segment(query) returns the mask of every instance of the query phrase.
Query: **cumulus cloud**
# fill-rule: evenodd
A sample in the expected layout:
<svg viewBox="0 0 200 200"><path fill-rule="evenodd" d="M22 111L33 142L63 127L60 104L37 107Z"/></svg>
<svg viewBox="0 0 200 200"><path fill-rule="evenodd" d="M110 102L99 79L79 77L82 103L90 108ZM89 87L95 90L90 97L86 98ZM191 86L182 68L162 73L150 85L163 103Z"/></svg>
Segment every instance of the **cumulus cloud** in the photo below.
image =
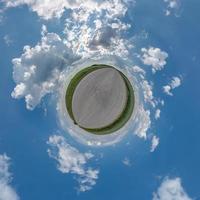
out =
<svg viewBox="0 0 200 200"><path fill-rule="evenodd" d="M69 10L64 26L63 37L55 33L49 33L44 25L42 29L41 39L36 46L32 47L28 46L24 46L23 54L18 58L13 59L13 76L16 86L11 94L13 98L17 99L21 98L25 99L27 109L32 110L37 106L46 95L51 94L55 94L63 80L63 73L67 68L83 58L86 59L91 57L96 58L105 56L121 57L125 60L130 57L131 49L135 46L124 36L127 32L131 25L123 20L129 7L135 1L127 0L120 0L102 1L90 0L86 1L80 0L71 1L67 0L59 0L55 2L48 0L44 1L36 0L3 0L4 5L8 8L22 5L26 5L39 16L44 19L49 20L53 18L60 18L63 14L65 10ZM149 49L143 48L142 50L143 54L142 59L145 64L152 65L152 71L161 70L166 63L167 53L157 48L150 47ZM155 109L156 103L153 93L153 84L148 82L145 78L146 72L140 67L135 65L129 69L133 75L137 73L142 80L137 87L142 89L145 103L149 103ZM145 110L142 104L139 109L140 111L136 120L137 125L136 134L142 138L147 138L147 132L151 124L150 113L150 109Z"/></svg>
<svg viewBox="0 0 200 200"><path fill-rule="evenodd" d="M153 89L152 84L151 86L147 80L143 80L142 83L142 87L144 96L144 100L147 102L149 102L154 108L155 106L155 105L153 93Z"/></svg>
<svg viewBox="0 0 200 200"><path fill-rule="evenodd" d="M12 180L12 174L9 172L10 158L5 154L1 155L0 156L0 199L3 200L19 200L19 198L16 192L12 187L10 184Z"/></svg>
<svg viewBox="0 0 200 200"><path fill-rule="evenodd" d="M165 178L161 185L158 189L156 193L153 193L153 200L192 200L192 198L190 198L184 189L181 182L181 179L179 178L169 179L168 177L166 178Z"/></svg>
<svg viewBox="0 0 200 200"><path fill-rule="evenodd" d="M141 50L143 54L141 58L142 62L146 65L152 66L152 72L154 73L159 70L162 70L166 64L166 60L168 56L168 54L160 49L159 48L150 47L150 48L146 49L148 48L142 48Z"/></svg>
<svg viewBox="0 0 200 200"><path fill-rule="evenodd" d="M61 136L55 135L54 135L49 138L48 143L50 147L48 150L48 153L50 157L55 159L58 163L57 167L59 168L57 169L63 173L69 173L77 175L78 177L77 179L79 183L79 191L83 192L92 189L92 187L96 184L96 180L98 179L99 170L87 167L87 163L93 156L93 154L89 153L82 153L80 152L75 148L68 144L65 138Z"/></svg>
<svg viewBox="0 0 200 200"><path fill-rule="evenodd" d="M172 90L180 86L181 84L181 79L178 77L172 77L172 78L171 82L167 85L163 86L163 90L165 94L172 96L173 96Z"/></svg>
<svg viewBox="0 0 200 200"><path fill-rule="evenodd" d="M108 54L122 56L126 56L129 54L129 50L134 46L128 42L122 35L130 28L130 24L123 23L121 19L124 17L127 10L128 1L110 0L112 1L98 1L91 0L91 2L86 2L80 5L80 9L73 9L72 13L70 18L66 19L65 32L67 40L66 41L67 45L75 52L85 57L90 55L96 52L100 55Z"/></svg>
<svg viewBox="0 0 200 200"><path fill-rule="evenodd" d="M127 48L132 48L132 45L125 39L121 37L126 30L130 28L130 24L126 24L120 20L126 14L127 10L127 5L133 4L135 1L125 0L112 0L108 1L100 0L86 0L88 1L81 0L77 0L73 1L69 0L59 0L55 1L45 0L3 0L6 8L14 7L22 5L27 5L31 10L35 12L44 19L48 20L54 18L60 18L63 14L65 10L69 10L70 17L66 19L65 30L64 30L67 39L65 41L68 47L78 54L83 56L87 56L95 52L98 52L98 54L107 54L127 56L128 52Z"/></svg>
<svg viewBox="0 0 200 200"><path fill-rule="evenodd" d="M126 3L130 1L124 0L123 2L120 0L102 1L104 0L95 1L97 0L86 0L88 1L80 0L73 0L75 1L67 0L59 0L55 1L47 0L3 0L7 8L12 7L16 7L22 5L28 5L31 10L35 12L41 17L48 20L48 19L55 18L60 18L66 9L76 9L77 11L83 9L86 13L84 14L96 12L103 9L107 9L109 10L106 14L110 16L110 17L114 17L122 13L124 13L124 3Z"/></svg>
<svg viewBox="0 0 200 200"><path fill-rule="evenodd" d="M3 0L3 4L4 2L7 8L20 6L23 5L28 5L31 10L35 12L41 17L47 20L53 18L60 18L62 15L66 7L67 8L72 7L77 5L77 1L69 1L63 0L53 1L53 3L49 0L10 0Z"/></svg>
<svg viewBox="0 0 200 200"><path fill-rule="evenodd" d="M151 148L150 152L154 152L157 147L159 144L159 138L154 135L152 138L152 139L151 143L152 141Z"/></svg>
<svg viewBox="0 0 200 200"><path fill-rule="evenodd" d="M147 132L149 129L151 125L150 110L145 110L141 105L139 108L138 114L135 120L135 122L137 125L137 126L134 133L135 134L139 137L142 138L146 139L147 137Z"/></svg>
<svg viewBox="0 0 200 200"><path fill-rule="evenodd" d="M120 0L102 1L88 0L89 1L77 0L75 1L61 0L54 2L47 0L48 1L30 0L2 0L7 8L14 7L26 4L41 17L45 19L51 19L54 17L61 17L65 9L70 9L70 15L66 20L64 31L65 36L62 39L57 33L48 33L45 27L43 25L41 41L34 47L25 46L21 57L13 59L13 78L16 84L16 86L11 94L14 99L25 98L26 106L29 110L33 110L41 101L44 96L55 91L59 87L59 83L62 77L63 70L79 59L82 58L94 57L96 55L111 55L127 57L129 54L129 49L134 46L121 36L126 30L130 28L129 24L124 23L121 19L127 11L127 6L131 2L127 0L122 1Z"/></svg>
<svg viewBox="0 0 200 200"><path fill-rule="evenodd" d="M146 72L140 67L136 65L129 67L128 71L134 76L137 77L138 81L137 86L141 88L139 89L142 93L141 92L142 99L140 99L140 101L141 105L138 105L138 111L134 120L135 124L134 134L141 138L146 139L147 139L147 135L149 130L151 127L151 111L157 107L158 102L154 96L153 93L153 84L148 81L145 76L146 76ZM148 109L144 107L145 106L149 107L148 108ZM139 77L137 76L138 74L139 76ZM150 108L149 106L150 104Z"/></svg>
<svg viewBox="0 0 200 200"><path fill-rule="evenodd" d="M35 108L39 104L41 100L45 95L53 92L57 88L62 77L61 73L66 66L71 64L73 61L78 59L78 57L72 53L72 51L68 48L66 46L58 35L54 33L47 33L44 26L43 28L41 41L34 47L24 46L24 51L20 58L15 58L12 60L13 66L13 78L16 84L16 86L13 91L11 95L14 98L18 99L24 97L26 102L26 107L31 110Z"/></svg>

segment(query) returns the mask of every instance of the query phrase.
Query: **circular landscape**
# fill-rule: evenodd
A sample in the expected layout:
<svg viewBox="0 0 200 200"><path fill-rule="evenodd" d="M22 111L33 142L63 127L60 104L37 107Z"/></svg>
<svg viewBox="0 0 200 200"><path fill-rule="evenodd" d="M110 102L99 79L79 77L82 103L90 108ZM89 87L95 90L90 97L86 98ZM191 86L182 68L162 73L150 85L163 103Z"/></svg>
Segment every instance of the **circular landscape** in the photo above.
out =
<svg viewBox="0 0 200 200"><path fill-rule="evenodd" d="M101 135L109 134L114 132L120 129L127 123L131 116L133 112L135 100L134 99L134 92L131 84L127 77L120 71L112 66L104 65L93 65L79 71L71 80L67 88L65 99L66 101L66 106L69 116L73 120L74 124L78 126L82 129L90 133Z"/></svg>

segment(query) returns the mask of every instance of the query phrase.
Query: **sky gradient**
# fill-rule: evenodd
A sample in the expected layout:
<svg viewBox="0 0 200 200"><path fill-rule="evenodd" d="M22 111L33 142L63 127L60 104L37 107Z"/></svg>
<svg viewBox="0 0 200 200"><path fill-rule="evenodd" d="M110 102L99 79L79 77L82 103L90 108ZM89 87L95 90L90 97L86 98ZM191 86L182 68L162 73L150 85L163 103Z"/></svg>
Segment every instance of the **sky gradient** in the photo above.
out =
<svg viewBox="0 0 200 200"><path fill-rule="evenodd" d="M1 0L0 5L0 139L0 199L5 200L63 200L67 199L94 200L111 199L120 200L124 199L153 200L196 200L200 199L199 187L200 183L200 157L199 135L200 127L200 90L199 65L200 48L199 43L200 27L198 23L200 2L196 0L161 0L151 1L143 0L131 1L125 0L121 1L115 0L108 1L99 0L77 1L60 0L56 1L10 0ZM69 71L77 69L80 63L95 62L100 62L103 58L106 63L114 64L127 71L133 79L140 96L137 115L133 123L134 127L127 129L124 137L117 140L115 144L105 146L88 141L88 145L81 143L71 132L71 127L63 128L56 108L58 104L60 88L66 80Z"/></svg>

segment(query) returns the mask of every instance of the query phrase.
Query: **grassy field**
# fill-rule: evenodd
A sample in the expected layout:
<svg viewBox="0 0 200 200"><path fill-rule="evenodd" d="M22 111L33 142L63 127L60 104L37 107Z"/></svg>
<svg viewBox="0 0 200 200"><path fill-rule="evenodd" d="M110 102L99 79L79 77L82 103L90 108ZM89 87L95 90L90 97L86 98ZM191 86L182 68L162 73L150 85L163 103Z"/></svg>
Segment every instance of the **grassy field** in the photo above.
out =
<svg viewBox="0 0 200 200"><path fill-rule="evenodd" d="M127 95L128 95L127 99L127 103L124 110L119 118L114 122L108 126L104 128L98 129L87 129L80 127L83 129L91 133L99 135L103 135L112 133L118 130L123 127L130 118L132 114L134 107L135 101L134 92L131 84L127 77L121 72L119 70L119 72L122 76L126 84L127 90ZM76 124L77 124L74 118L72 110L72 100L74 92L76 88L76 87L83 78L88 74L95 70L107 67L114 68L114 67L107 65L101 64L103 65L97 64L99 65L93 65L85 68L80 71L73 77L68 86L65 97L67 110L71 118L74 122Z"/></svg>

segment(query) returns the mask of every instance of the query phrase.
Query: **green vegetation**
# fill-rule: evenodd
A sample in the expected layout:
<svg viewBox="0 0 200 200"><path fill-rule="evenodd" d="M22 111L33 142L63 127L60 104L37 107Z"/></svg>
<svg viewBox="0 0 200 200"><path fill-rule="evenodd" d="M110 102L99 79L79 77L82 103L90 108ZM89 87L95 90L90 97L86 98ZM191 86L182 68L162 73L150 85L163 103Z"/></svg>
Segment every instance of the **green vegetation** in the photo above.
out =
<svg viewBox="0 0 200 200"><path fill-rule="evenodd" d="M108 126L104 128L98 129L87 129L80 127L83 129L91 133L99 135L103 135L112 133L118 130L123 127L130 118L132 114L134 107L135 101L134 92L131 84L127 77L121 72L119 70L119 72L123 78L126 84L127 90L127 103L124 110L119 118L114 122ZM76 88L76 87L79 83L85 76L93 71L97 70L98 69L111 67L109 68L115 68L113 67L108 65L100 64L96 64L85 68L80 71L73 77L68 86L65 97L67 110L69 114L69 115L74 122L76 124L77 124L74 118L72 110L72 100L74 92Z"/></svg>

